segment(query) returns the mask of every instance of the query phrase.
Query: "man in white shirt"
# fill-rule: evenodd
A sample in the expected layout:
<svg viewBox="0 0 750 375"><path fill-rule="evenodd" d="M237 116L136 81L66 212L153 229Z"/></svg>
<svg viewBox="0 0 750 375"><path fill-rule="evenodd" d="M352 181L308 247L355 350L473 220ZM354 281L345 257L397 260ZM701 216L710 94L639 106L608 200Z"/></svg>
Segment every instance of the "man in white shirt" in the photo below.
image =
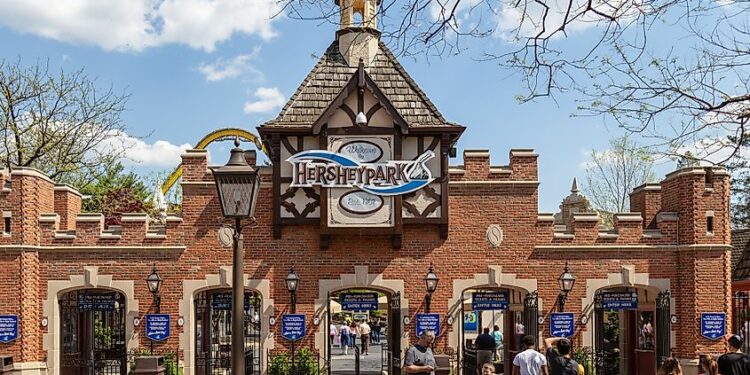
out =
<svg viewBox="0 0 750 375"><path fill-rule="evenodd" d="M361 337L362 351L362 355L369 355L369 349L370 337L371 329L369 325L365 320L359 326L359 333Z"/></svg>
<svg viewBox="0 0 750 375"><path fill-rule="evenodd" d="M522 338L522 344L525 349L524 351L516 355L513 361L513 375L548 375L548 370L545 356L534 349L535 344L535 340L533 336L527 335Z"/></svg>

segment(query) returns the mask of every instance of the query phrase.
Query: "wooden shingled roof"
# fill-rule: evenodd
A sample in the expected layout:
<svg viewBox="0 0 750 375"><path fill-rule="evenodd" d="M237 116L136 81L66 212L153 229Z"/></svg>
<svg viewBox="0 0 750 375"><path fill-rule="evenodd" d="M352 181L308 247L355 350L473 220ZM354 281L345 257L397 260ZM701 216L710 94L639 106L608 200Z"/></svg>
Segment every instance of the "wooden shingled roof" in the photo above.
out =
<svg viewBox="0 0 750 375"><path fill-rule="evenodd" d="M746 280L750 279L750 229L736 229L732 231L732 280L735 281Z"/></svg>
<svg viewBox="0 0 750 375"><path fill-rule="evenodd" d="M357 70L356 66L350 67L339 51L338 42L334 41L288 101L276 118L261 125L262 131L280 127L295 128L310 128L336 97ZM369 75L410 127L451 127L460 125L446 121L442 115L383 43L379 41L379 49L373 62L367 69Z"/></svg>

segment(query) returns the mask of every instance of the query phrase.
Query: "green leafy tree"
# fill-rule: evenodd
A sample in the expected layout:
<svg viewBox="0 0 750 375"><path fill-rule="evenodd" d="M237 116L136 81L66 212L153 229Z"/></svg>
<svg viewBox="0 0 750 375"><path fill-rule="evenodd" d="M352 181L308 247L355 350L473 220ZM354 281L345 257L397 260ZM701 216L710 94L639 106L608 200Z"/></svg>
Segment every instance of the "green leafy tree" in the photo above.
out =
<svg viewBox="0 0 750 375"><path fill-rule="evenodd" d="M126 172L124 166L118 162L108 167L92 182L79 189L86 198L83 203L83 210L89 212L100 212L104 214L106 225L120 225L122 213L129 213L144 212L151 213L153 206L149 199L150 194L148 187L138 175L132 172Z"/></svg>

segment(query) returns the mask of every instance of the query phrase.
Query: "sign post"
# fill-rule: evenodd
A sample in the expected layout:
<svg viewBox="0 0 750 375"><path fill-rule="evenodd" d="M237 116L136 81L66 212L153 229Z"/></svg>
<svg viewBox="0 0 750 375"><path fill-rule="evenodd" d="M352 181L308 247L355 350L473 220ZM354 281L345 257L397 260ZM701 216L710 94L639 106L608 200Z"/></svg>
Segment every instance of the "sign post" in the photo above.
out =
<svg viewBox="0 0 750 375"><path fill-rule="evenodd" d="M436 313L424 313L416 315L416 334L418 338L424 331L430 330L434 332L436 337L438 337L440 333L440 315Z"/></svg>
<svg viewBox="0 0 750 375"><path fill-rule="evenodd" d="M633 310L638 308L638 297L637 292L633 291L634 292L602 292L602 308L605 310Z"/></svg>
<svg viewBox="0 0 750 375"><path fill-rule="evenodd" d="M472 293L472 309L477 311L494 310L507 310L509 303L508 292L504 291L493 291L489 292L476 292Z"/></svg>
<svg viewBox="0 0 750 375"><path fill-rule="evenodd" d="M701 336L702 336L710 340L716 340L724 336L726 332L726 313L720 312L711 312L707 313L701 313Z"/></svg>
<svg viewBox="0 0 750 375"><path fill-rule="evenodd" d="M344 293L339 296L339 302L341 305L342 310L359 312L364 311L373 311L378 310L378 293Z"/></svg>
<svg viewBox="0 0 750 375"><path fill-rule="evenodd" d="M0 315L0 343L9 343L17 339L19 335L18 324L18 315Z"/></svg>
<svg viewBox="0 0 750 375"><path fill-rule="evenodd" d="M573 313L552 313L550 317L550 332L551 336L556 337L560 337L569 338L574 335L575 327L575 318Z"/></svg>
<svg viewBox="0 0 750 375"><path fill-rule="evenodd" d="M292 370L294 370L295 362L295 341L302 339L306 334L306 318L304 314L282 314L281 329L281 337L290 341L291 341L291 350Z"/></svg>

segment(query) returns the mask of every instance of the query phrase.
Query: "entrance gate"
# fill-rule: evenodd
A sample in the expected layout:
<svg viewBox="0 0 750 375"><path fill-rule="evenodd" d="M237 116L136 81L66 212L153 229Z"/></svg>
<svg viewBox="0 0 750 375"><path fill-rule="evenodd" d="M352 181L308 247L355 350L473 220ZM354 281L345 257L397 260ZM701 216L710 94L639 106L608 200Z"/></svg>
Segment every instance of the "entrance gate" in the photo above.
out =
<svg viewBox="0 0 750 375"><path fill-rule="evenodd" d="M499 291L508 292L510 297L509 303L513 302L517 304L522 303L523 311L509 310L502 312L505 316L500 324L503 334L503 345L501 353L502 365L496 365L497 373L509 374L512 370L511 364L515 354L519 352L520 341L522 336L527 335L538 336L539 329L538 324L538 296L536 291L524 294L524 291L504 288L478 288L473 291ZM460 352L458 360L463 375L474 375L478 373L477 360L478 351L473 347L473 340L467 337L466 330L467 324L466 320L467 316L473 316L474 321L469 322L471 326L476 326L476 331L478 335L486 324L481 319L482 311L466 311L466 293L470 290L465 290L462 296L461 307ZM517 335L516 330L524 334Z"/></svg>
<svg viewBox="0 0 750 375"><path fill-rule="evenodd" d="M742 352L747 353L750 346L750 293L747 291L738 291L733 294L733 301L732 306L733 310L732 317L733 320L732 325L735 334L743 337L743 343Z"/></svg>
<svg viewBox="0 0 750 375"><path fill-rule="evenodd" d="M195 302L195 336L196 350L195 368L197 375L231 375L231 344L232 304L231 289L215 289L198 293ZM260 374L262 353L260 336L261 328L260 310L261 306L261 298L258 293L251 291L245 291L244 310L245 375Z"/></svg>
<svg viewBox="0 0 750 375"><path fill-rule="evenodd" d="M401 352L401 299L400 292L387 295L388 299L386 318L385 332L380 334L380 343L385 339L386 345L382 346L379 357L375 357L379 362L377 369L363 368L364 356L361 355L359 348L355 345L349 353L354 356L351 362L351 368L341 369L333 367L338 360L334 358L333 349L334 343L329 333L325 334L327 351L326 356L326 369L328 375L360 375L368 372L380 374L385 372L389 375L401 375L401 365L402 361ZM327 297L326 318L326 331L334 322L334 314L332 306L334 299L329 291ZM366 292L379 292L375 288ZM348 291L344 290L336 293L340 294Z"/></svg>
<svg viewBox="0 0 750 375"><path fill-rule="evenodd" d="M127 356L125 326L125 297L120 293L102 289L87 289L68 292L59 297L61 320L61 375L123 375L127 373Z"/></svg>
<svg viewBox="0 0 750 375"><path fill-rule="evenodd" d="M647 311L625 310L617 311L604 309L603 290L596 292L594 299L594 360L596 375L620 375L622 366L630 366L630 373L637 375L644 375L655 374L657 369L665 359L671 356L671 295L669 291L659 292L655 298L655 309L653 313ZM655 328L650 324L655 319ZM624 358L628 363L623 363ZM624 352L621 347L625 347Z"/></svg>

